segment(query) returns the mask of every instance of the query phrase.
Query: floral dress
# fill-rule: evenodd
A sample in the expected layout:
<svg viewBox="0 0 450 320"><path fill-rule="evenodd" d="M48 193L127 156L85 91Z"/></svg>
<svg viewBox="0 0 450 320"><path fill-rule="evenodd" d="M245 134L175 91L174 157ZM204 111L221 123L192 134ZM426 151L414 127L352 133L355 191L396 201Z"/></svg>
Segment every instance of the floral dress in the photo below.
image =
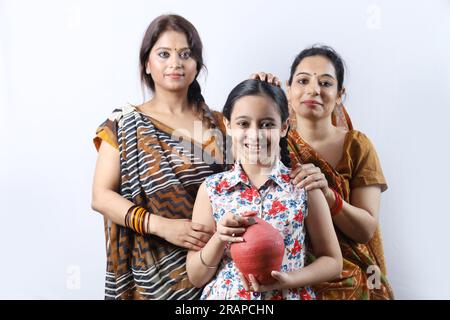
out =
<svg viewBox="0 0 450 320"><path fill-rule="evenodd" d="M278 160L265 184L258 189L252 185L239 163L235 164L231 170L210 176L205 181L207 190L212 206L214 218L217 224L222 216L228 212L239 215L249 211L258 211L258 217L269 223L279 231L284 239L285 250L281 268L281 272L288 272L304 268L305 250L304 246L305 236L304 220L307 215L307 194L304 188L299 188L290 183L289 173L291 171ZM308 300L315 299L314 292L309 287L267 291L262 293L246 291L239 276L238 271L231 257L229 245L227 246L215 277L203 289L201 299L222 300Z"/></svg>

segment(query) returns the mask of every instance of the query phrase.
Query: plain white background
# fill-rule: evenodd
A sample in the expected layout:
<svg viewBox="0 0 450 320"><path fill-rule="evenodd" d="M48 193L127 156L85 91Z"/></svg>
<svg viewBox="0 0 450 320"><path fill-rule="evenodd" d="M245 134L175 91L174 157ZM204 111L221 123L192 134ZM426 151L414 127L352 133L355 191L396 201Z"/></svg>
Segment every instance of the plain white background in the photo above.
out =
<svg viewBox="0 0 450 320"><path fill-rule="evenodd" d="M357 129L367 134L376 146L389 186L383 195L380 216L390 280L398 299L450 299L450 281L448 276L450 233L449 171L450 157L450 97L450 2L445 0L423 1L356 0L352 1L186 1L28 0L0 0L0 132L2 139L0 163L0 249L0 299L103 299L105 252L102 217L90 209L91 187L96 155L92 140L96 128L114 109L128 102L141 103L143 98L138 75L138 51L144 31L152 19L163 13L178 13L190 20L197 28L203 40L205 61L209 71L200 78L204 95L211 108L220 110L228 93L236 84L258 70L270 71L286 81L291 62L300 50L315 43L331 44L344 58L348 68L346 83L348 96L345 103Z"/></svg>

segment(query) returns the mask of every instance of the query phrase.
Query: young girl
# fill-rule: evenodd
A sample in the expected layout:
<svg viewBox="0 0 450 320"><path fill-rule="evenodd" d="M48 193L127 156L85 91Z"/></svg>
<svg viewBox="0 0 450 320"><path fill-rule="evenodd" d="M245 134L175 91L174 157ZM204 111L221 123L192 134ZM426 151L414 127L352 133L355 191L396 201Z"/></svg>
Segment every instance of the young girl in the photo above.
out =
<svg viewBox="0 0 450 320"><path fill-rule="evenodd" d="M194 207L192 221L217 230L201 251L189 251L187 259L187 269L189 280L197 287L205 286L201 299L245 299L249 300L284 299L312 299L316 296L308 286L338 277L342 268L342 257L326 201L322 193L318 190L306 193L305 189L296 187L290 180L289 157L286 138L288 130L288 105L286 97L280 88L257 80L246 80L234 88L227 99L223 112L227 133L231 136L236 162L232 170L209 176L200 186ZM260 285L253 275L249 275L250 284L239 272L230 256L229 243L243 241L242 236L248 226L255 222L252 217L243 217L243 213L249 211L259 212L259 218L263 219L279 230L284 239L285 249L281 271L272 271L271 275L277 281L270 285ZM304 255L305 224L308 230L312 248L317 259L308 266L304 268Z"/></svg>

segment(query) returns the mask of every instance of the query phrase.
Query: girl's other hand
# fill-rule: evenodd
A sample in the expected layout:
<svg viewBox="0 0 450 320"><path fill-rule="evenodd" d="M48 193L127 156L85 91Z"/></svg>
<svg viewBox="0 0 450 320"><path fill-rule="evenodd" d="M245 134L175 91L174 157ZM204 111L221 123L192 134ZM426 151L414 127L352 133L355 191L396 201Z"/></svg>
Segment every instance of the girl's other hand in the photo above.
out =
<svg viewBox="0 0 450 320"><path fill-rule="evenodd" d="M260 284L255 277L250 273L249 276L250 283L240 271L239 275L243 283L243 285L246 291L260 292L264 292L274 290L278 290L285 289L293 287L293 284L291 284L290 277L287 273L276 271L272 271L271 274L273 278L277 280L275 283L268 285L264 285Z"/></svg>

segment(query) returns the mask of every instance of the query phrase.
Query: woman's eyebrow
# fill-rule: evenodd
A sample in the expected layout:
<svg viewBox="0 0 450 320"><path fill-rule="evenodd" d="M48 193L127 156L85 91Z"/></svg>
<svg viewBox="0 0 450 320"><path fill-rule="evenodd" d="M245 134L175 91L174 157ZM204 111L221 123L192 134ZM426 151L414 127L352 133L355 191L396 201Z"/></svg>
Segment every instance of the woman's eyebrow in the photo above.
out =
<svg viewBox="0 0 450 320"><path fill-rule="evenodd" d="M311 74L306 72L300 72L295 75L296 76L303 74L306 75L311 76ZM326 73L319 76L325 76L330 77L334 79L336 79L331 75Z"/></svg>
<svg viewBox="0 0 450 320"><path fill-rule="evenodd" d="M166 47L160 47L156 48L156 50L160 50L162 49L167 50L169 51L174 50L174 49ZM175 50L180 51L185 50L189 50L189 48L187 47L182 47L184 48L176 49L175 47Z"/></svg>

